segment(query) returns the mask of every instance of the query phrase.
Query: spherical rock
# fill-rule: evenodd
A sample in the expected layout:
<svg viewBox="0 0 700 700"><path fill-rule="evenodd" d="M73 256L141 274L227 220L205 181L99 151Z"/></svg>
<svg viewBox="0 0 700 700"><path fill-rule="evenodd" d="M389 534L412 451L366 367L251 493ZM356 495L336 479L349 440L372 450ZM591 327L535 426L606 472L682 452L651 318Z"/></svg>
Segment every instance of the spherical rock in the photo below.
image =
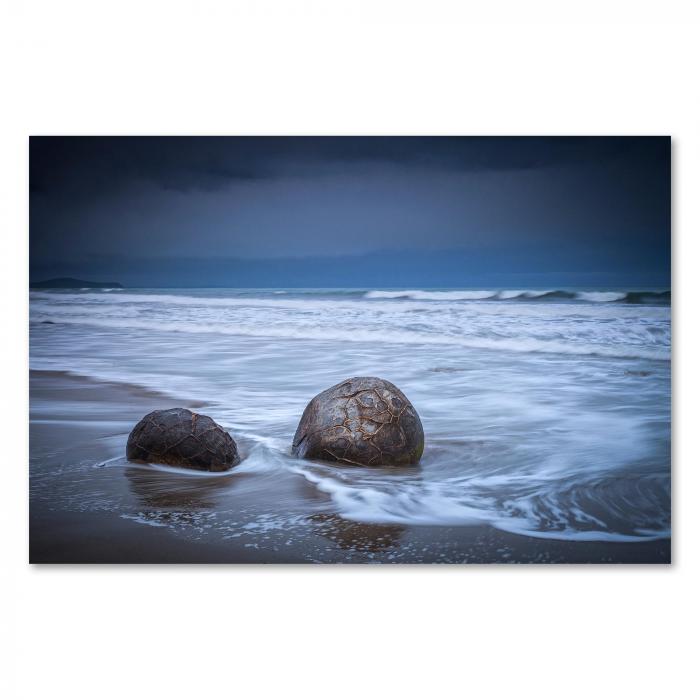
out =
<svg viewBox="0 0 700 700"><path fill-rule="evenodd" d="M296 457L325 460L364 466L382 465L386 466L415 464L420 460L424 446L424 435L420 418L411 403L397 387L385 380L373 377L355 377L340 383L317 395L306 407L294 437L292 452Z"/></svg>
<svg viewBox="0 0 700 700"><path fill-rule="evenodd" d="M183 408L153 411L144 417L134 428L128 438L126 451L128 460L143 462L151 462L183 467L204 471L224 471L238 464L240 460L235 442L227 432L209 417L195 413Z"/></svg>

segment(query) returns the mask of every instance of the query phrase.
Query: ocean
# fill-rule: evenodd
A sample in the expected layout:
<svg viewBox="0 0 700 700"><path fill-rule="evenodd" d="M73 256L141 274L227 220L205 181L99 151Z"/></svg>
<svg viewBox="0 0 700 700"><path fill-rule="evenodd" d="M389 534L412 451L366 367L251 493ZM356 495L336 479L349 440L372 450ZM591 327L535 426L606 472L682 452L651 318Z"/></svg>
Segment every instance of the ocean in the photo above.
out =
<svg viewBox="0 0 700 700"><path fill-rule="evenodd" d="M35 512L60 520L60 513L109 515L133 523L135 533L157 527L186 542L217 545L215 560L238 561L225 547L257 555L256 561L534 561L517 547L503 548L516 535L541 552L582 543L636 543L668 541L671 531L671 298L667 289L432 289L428 290L350 289L93 289L30 291L30 369L35 373L31 387L30 502ZM362 375L380 376L399 386L421 416L426 437L424 454L419 466L395 469L351 467L293 459L290 453L292 438L306 404L317 393L347 378ZM108 390L80 404L80 392L69 395L54 383L62 376L94 386L135 388L156 407L190 406L212 417L232 433L244 460L230 475L201 475L167 467L130 465L123 456L128 431L145 411L137 399L112 412ZM491 533L495 551L474 559L461 544L470 532ZM451 532L449 548L438 533ZM564 554L546 560L579 560Z"/></svg>

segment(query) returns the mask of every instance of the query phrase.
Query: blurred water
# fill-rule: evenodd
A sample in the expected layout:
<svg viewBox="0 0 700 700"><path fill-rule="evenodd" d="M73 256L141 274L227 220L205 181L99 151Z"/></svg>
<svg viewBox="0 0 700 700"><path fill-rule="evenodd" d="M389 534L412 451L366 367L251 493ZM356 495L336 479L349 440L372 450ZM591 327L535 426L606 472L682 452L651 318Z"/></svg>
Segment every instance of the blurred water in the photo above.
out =
<svg viewBox="0 0 700 700"><path fill-rule="evenodd" d="M309 485L286 507L302 513L309 492L325 497L340 516L357 522L395 524L489 524L507 531L560 539L627 540L666 537L670 532L670 305L662 290L470 290L93 290L30 293L30 366L35 369L63 370L99 379L135 384L206 404L208 412L240 441L247 457L239 469L260 479L248 479L246 489L274 490L277 478L296 478ZM421 464L407 469L349 468L296 460L289 457L290 442L305 405L318 391L356 374L382 376L399 386L414 404L423 422L427 444Z"/></svg>

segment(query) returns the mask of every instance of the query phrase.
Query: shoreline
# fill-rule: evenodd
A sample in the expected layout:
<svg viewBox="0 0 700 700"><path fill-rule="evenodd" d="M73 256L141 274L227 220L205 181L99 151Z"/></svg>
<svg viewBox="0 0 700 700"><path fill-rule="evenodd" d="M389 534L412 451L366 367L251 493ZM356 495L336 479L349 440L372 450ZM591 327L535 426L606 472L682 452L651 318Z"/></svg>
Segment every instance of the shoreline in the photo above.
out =
<svg viewBox="0 0 700 700"><path fill-rule="evenodd" d="M421 563L671 563L671 539L630 542L569 541L516 535L484 525L456 526L370 525L349 521L332 512L321 494L292 474L276 475L272 478L233 470L222 479L203 477L196 482L187 475L171 475L127 463L122 457L127 433L144 414L177 399L136 385L97 381L80 375L53 370L30 370L30 563ZM238 528L217 531L205 518L216 524L222 512L232 513ZM203 402L177 402L184 407L202 407ZM280 522L263 514L276 510ZM94 501L91 506L83 496L86 490Z"/></svg>

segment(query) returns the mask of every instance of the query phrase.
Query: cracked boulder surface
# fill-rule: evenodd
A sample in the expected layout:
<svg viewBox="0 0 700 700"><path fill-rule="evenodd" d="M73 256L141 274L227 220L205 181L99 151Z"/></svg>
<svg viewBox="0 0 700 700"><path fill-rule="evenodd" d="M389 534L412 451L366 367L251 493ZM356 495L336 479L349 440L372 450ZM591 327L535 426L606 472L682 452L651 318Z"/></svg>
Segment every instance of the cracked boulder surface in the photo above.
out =
<svg viewBox="0 0 700 700"><path fill-rule="evenodd" d="M297 457L337 462L361 466L389 466L415 464L421 459L424 446L424 434L419 416L407 397L392 383L376 377L354 377L332 387L313 398L304 411L293 441L292 452Z"/></svg>
<svg viewBox="0 0 700 700"><path fill-rule="evenodd" d="M235 442L228 433L208 416L201 415L184 408L174 408L154 411L145 416L134 428L128 438L126 452L127 458L133 461L165 464L204 471L224 471L238 464L240 460Z"/></svg>

